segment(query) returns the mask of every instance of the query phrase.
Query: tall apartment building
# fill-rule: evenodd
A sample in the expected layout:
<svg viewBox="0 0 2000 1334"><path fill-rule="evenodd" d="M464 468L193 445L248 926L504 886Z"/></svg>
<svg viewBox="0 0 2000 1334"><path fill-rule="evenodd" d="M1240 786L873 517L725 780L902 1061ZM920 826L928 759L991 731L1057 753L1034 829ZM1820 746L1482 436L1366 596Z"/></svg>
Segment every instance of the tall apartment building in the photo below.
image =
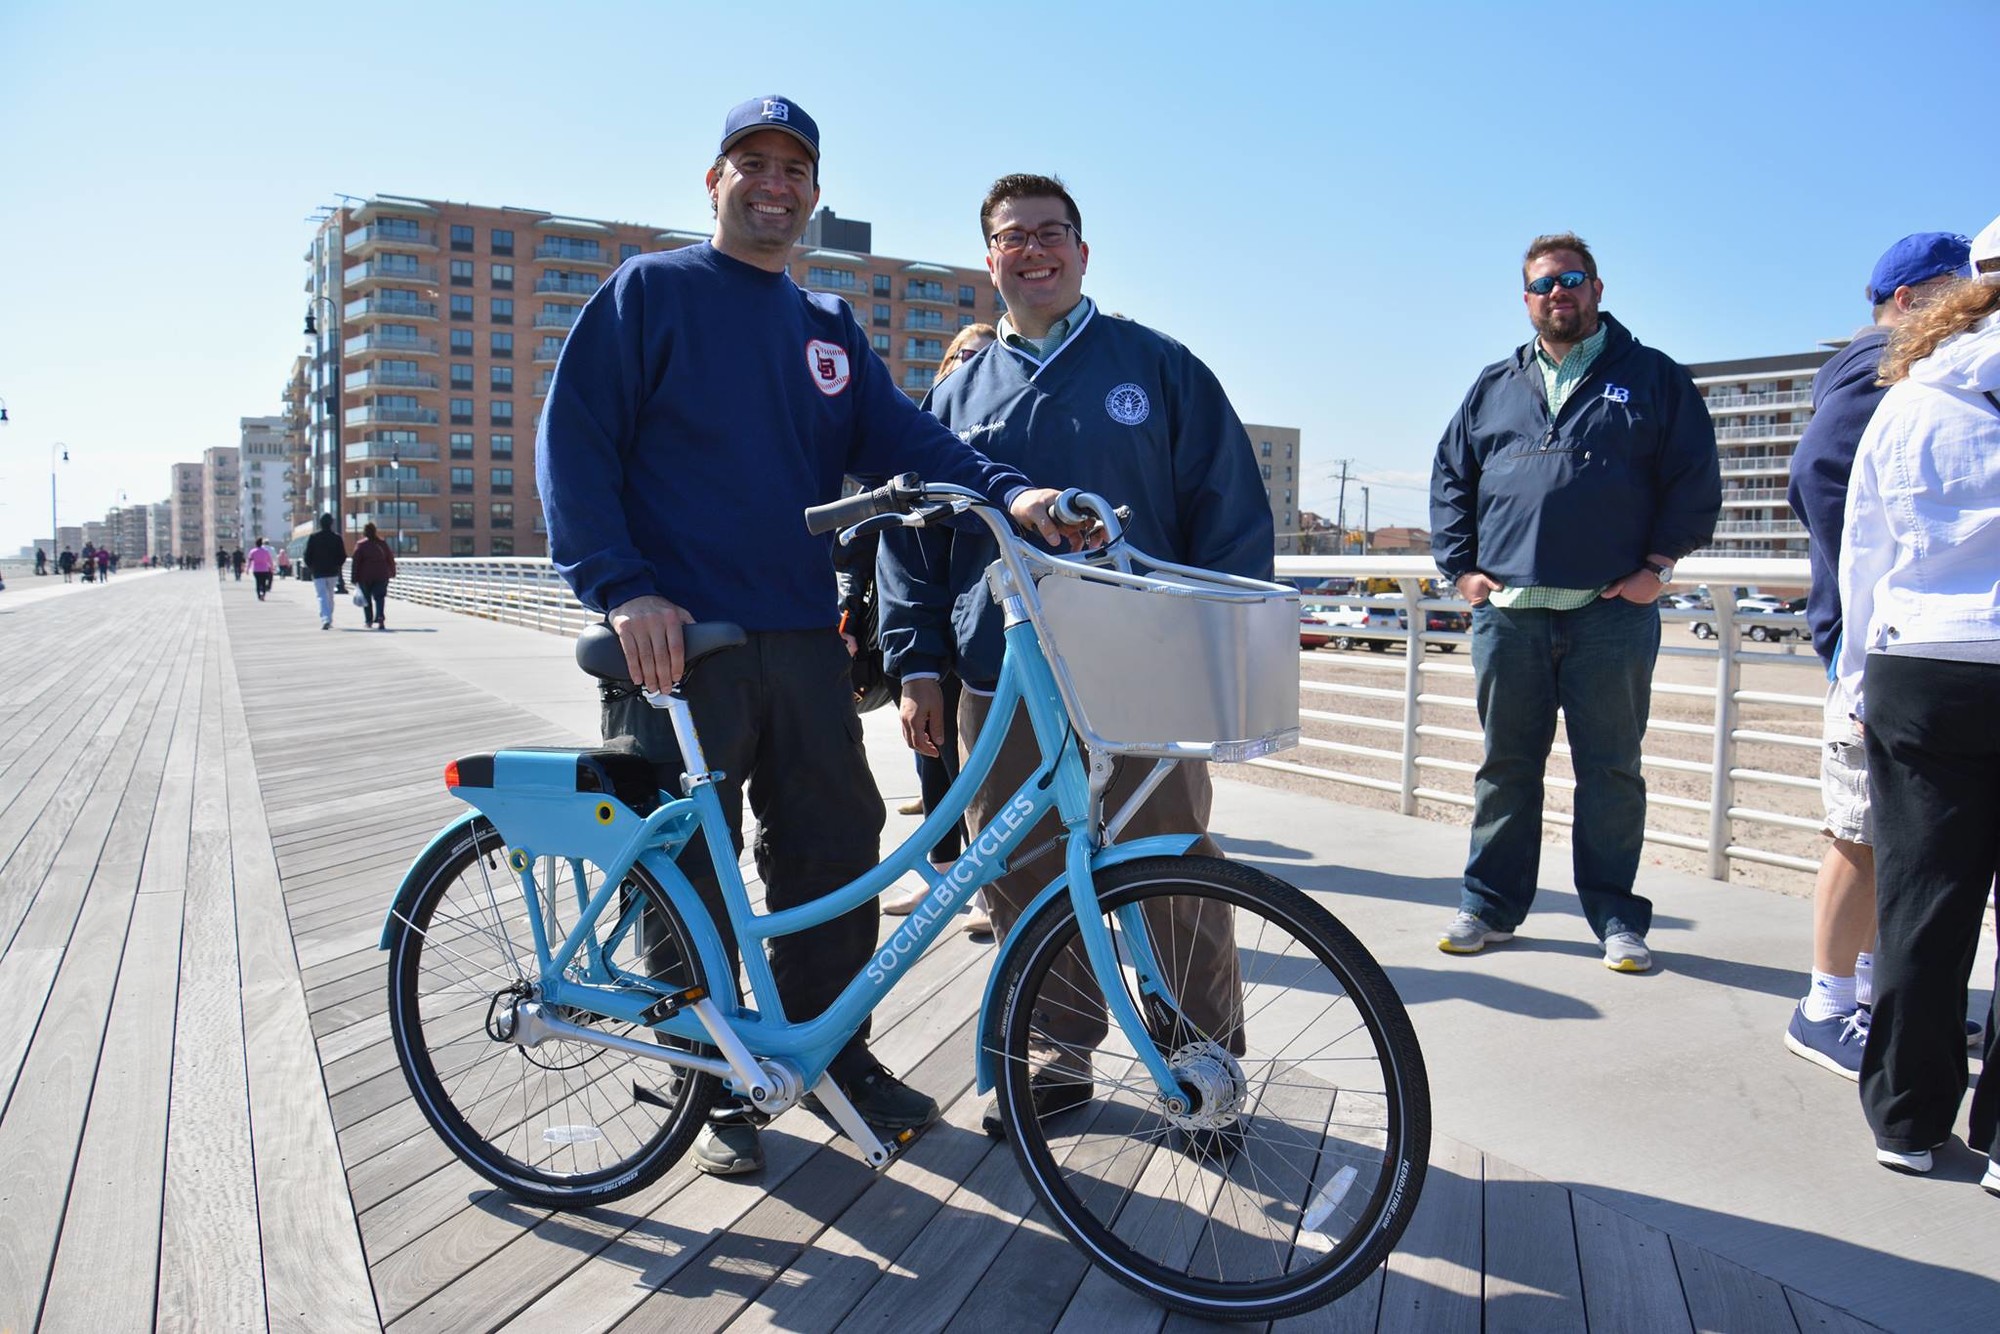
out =
<svg viewBox="0 0 2000 1334"><path fill-rule="evenodd" d="M316 526L317 512L312 509L311 458L308 435L311 358L301 355L295 359L282 394L286 427L287 458L292 480L287 523L274 537L274 546L293 534L304 539Z"/></svg>
<svg viewBox="0 0 2000 1334"><path fill-rule="evenodd" d="M1805 557L1807 532L1788 508L1786 497L1790 458L1811 415L1811 387L1814 374L1846 340L1840 340L1822 349L1798 354L1692 364L1688 368L1714 422L1721 467L1724 506L1711 543L1695 554L1706 556Z"/></svg>
<svg viewBox="0 0 2000 1334"><path fill-rule="evenodd" d="M177 558L198 558L212 554L214 547L205 544L204 466L199 463L178 463L173 465L168 505L170 510L168 553Z"/></svg>
<svg viewBox="0 0 2000 1334"><path fill-rule="evenodd" d="M291 534L293 485L289 421L283 416L241 418L239 422L241 490L238 531L244 535L246 551L260 536L279 545Z"/></svg>
<svg viewBox="0 0 2000 1334"><path fill-rule="evenodd" d="M171 503L164 501L145 506L146 516L147 550L150 555L163 562L171 559L174 553L172 511Z"/></svg>
<svg viewBox="0 0 2000 1334"><path fill-rule="evenodd" d="M104 522L106 540L111 550L122 563L136 564L143 561L150 552L148 533L151 506L127 504L108 510Z"/></svg>
<svg viewBox="0 0 2000 1334"><path fill-rule="evenodd" d="M302 388L310 456L309 513L335 512L349 541L370 520L404 555L545 555L545 530L533 489L535 429L559 352L584 303L616 266L635 255L699 243L708 233L568 217L528 209L501 208L384 195L331 213L308 249L308 308L315 337ZM899 385L916 398L929 386L949 339L963 325L994 320L1002 307L983 270L874 256L868 225L822 211L795 252L791 275L800 286L835 293L847 301Z"/></svg>
<svg viewBox="0 0 2000 1334"><path fill-rule="evenodd" d="M1256 425L1246 423L1245 427L1263 479L1276 534L1276 555L1299 554L1300 508L1298 497L1301 485L1300 430L1294 427Z"/></svg>
<svg viewBox="0 0 2000 1334"><path fill-rule="evenodd" d="M211 558L217 550L233 550L244 545L240 507L241 474L239 449L233 445L205 449L202 466L202 491L203 534L201 550Z"/></svg>

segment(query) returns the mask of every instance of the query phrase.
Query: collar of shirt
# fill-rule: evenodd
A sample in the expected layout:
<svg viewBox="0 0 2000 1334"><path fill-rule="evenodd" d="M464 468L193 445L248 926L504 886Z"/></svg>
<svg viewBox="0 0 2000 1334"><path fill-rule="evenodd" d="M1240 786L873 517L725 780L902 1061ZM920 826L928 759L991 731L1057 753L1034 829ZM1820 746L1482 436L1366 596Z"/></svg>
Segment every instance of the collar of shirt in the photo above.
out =
<svg viewBox="0 0 2000 1334"><path fill-rule="evenodd" d="M1597 328L1592 334L1573 346L1559 364L1550 356L1538 336L1533 342L1536 364L1541 373L1551 418L1557 415L1575 387L1585 378L1606 342L1607 326L1601 319Z"/></svg>
<svg viewBox="0 0 2000 1334"><path fill-rule="evenodd" d="M999 318L997 329L1000 339L1007 344L1026 353L1038 361L1043 360L1067 338L1072 331L1093 308L1089 297L1084 297L1073 309L1052 324L1047 334L1042 339L1032 339L1019 333L1012 324L1009 316L1004 314Z"/></svg>

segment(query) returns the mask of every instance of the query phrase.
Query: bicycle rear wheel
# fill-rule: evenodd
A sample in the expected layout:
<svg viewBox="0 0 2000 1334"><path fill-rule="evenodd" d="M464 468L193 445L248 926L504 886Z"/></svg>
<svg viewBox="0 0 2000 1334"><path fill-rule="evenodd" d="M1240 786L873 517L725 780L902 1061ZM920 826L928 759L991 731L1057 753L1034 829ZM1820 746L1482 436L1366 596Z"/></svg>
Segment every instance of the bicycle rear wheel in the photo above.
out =
<svg viewBox="0 0 2000 1334"><path fill-rule="evenodd" d="M1022 924L982 1040L999 1062L997 1095L1001 1118L1032 1188L1064 1232L1114 1278L1173 1309L1220 1320L1271 1320L1325 1304L1362 1281L1390 1252L1412 1213L1425 1172L1430 1136L1428 1078L1408 1015L1379 966L1337 919L1293 887L1239 864L1204 858L1143 858L1097 876L1098 899L1119 956L1121 980L1157 1046L1197 1104L1172 1114L1115 1021L1094 1041L1078 1042L1103 996L1062 962L1067 950L1083 951L1070 901L1059 896ZM1058 1079L1093 1078L1093 1101L1037 1117L1030 1070ZM1141 992L1129 923L1139 920L1177 1009ZM1202 959L1202 939L1234 942L1239 987L1228 986L1228 960Z"/></svg>
<svg viewBox="0 0 2000 1334"><path fill-rule="evenodd" d="M394 936L389 964L390 1024L397 1054L415 1099L431 1125L459 1157L488 1180L527 1201L577 1209L619 1198L652 1183L686 1152L720 1089L720 1081L585 1043L555 1039L531 1048L495 1038L492 1016L498 1003L535 996L539 971L523 879L511 869L505 843L490 823L479 818L418 869L423 884ZM612 962L638 972L633 932L612 941L623 909L648 904L650 973L666 991L697 985L703 978L684 923L651 875L636 866L624 883L624 894L599 916L598 940L617 947ZM550 939L559 942L573 928L603 873L591 863L544 857L533 864L537 904ZM623 1036L647 1037L645 1028L576 1010L561 1010L560 1019Z"/></svg>

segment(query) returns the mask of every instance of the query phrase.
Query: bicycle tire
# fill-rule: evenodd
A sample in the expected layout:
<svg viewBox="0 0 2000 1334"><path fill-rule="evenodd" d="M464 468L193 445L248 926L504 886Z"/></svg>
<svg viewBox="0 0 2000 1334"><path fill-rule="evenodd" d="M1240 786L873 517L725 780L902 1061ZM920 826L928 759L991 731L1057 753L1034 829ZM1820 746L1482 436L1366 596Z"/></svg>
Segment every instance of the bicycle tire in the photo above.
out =
<svg viewBox="0 0 2000 1334"><path fill-rule="evenodd" d="M1387 1257L1410 1219L1425 1175L1430 1139L1429 1091L1422 1056L1407 1013L1383 971L1349 930L1301 891L1251 868L1207 857L1162 857L1124 863L1097 876L1098 900L1109 921L1120 907L1139 906L1174 993L1189 997L1185 923L1224 907L1237 950L1240 1005L1212 1036L1188 1018L1142 1004L1126 933L1114 929L1123 982L1178 1075L1203 1061L1213 1074L1235 1057L1236 1073L1208 1086L1217 1094L1207 1117L1170 1117L1159 1104L1154 1083L1114 1021L1088 1051L1067 1045L1056 1059L1088 1059L1094 1083L1091 1102L1037 1118L1030 1093L1030 1048L1050 1053L1047 1017L1078 1006L1055 964L1071 946L1082 950L1069 897L1056 897L1021 925L981 1041L998 1060L997 1099L1002 1122L1031 1188L1061 1230L1110 1276L1172 1310L1224 1321L1270 1320L1319 1307L1359 1284Z"/></svg>
<svg viewBox="0 0 2000 1334"><path fill-rule="evenodd" d="M389 961L390 1027L400 1065L424 1117L458 1157L487 1180L526 1201L568 1210L613 1201L650 1185L686 1153L722 1086L716 1076L674 1070L618 1051L557 1039L532 1049L493 1037L492 1006L513 988L535 991L539 969L520 879L510 867L504 840L483 817L434 853L418 871L422 887L397 925ZM628 893L643 894L656 915L655 978L669 991L703 982L685 923L644 867L635 867L624 883ZM543 858L554 873L537 877L542 911L552 916L557 934L573 928L578 900L573 869L566 860ZM647 1029L572 1010L561 1017L633 1037ZM599 939L604 940L617 913L608 908L600 918Z"/></svg>

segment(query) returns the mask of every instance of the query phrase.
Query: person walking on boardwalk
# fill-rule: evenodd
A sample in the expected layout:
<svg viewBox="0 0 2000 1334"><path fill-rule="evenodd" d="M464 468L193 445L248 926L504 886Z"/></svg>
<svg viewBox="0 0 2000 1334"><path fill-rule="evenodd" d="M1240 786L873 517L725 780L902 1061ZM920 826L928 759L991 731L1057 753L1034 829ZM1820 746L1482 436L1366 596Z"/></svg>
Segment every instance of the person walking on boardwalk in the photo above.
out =
<svg viewBox="0 0 2000 1334"><path fill-rule="evenodd" d="M58 558L58 566L64 582L68 583L72 582L77 560L77 555L72 549L64 548Z"/></svg>
<svg viewBox="0 0 2000 1334"><path fill-rule="evenodd" d="M819 197L820 133L810 116L788 99L771 95L731 109L705 186L716 220L711 241L627 260L585 304L563 349L541 419L536 467L553 564L584 604L608 616L636 683L664 691L682 675L682 625L710 619L740 623L750 643L707 663L686 690L737 843L745 794L758 817L757 860L771 911L815 901L875 865L885 813L862 746L846 650L837 632L830 539L806 532L802 509L838 499L843 475L879 476L905 469L974 488L1053 538L1052 493L975 453L903 395L843 301L796 287L787 269ZM872 901L826 924L770 942L771 966L790 1018L819 1015L874 951L879 917ZM865 1024L827 1072L866 1121L889 1130L920 1127L936 1119L936 1102L898 1080L869 1054ZM683 766L665 714L629 692L606 692L604 737L649 758L664 789L677 790ZM755 1171L764 1161L756 1130L740 1109L722 1108L694 1145L696 1166L720 1176ZM698 837L679 862L728 933L705 843Z"/></svg>
<svg viewBox="0 0 2000 1334"><path fill-rule="evenodd" d="M264 538L259 536L246 558L247 565L252 574L257 600L264 601L271 587L276 566L275 557Z"/></svg>
<svg viewBox="0 0 2000 1334"><path fill-rule="evenodd" d="M293 564L288 547L281 547L276 550L276 573L279 580L290 580L293 575Z"/></svg>
<svg viewBox="0 0 2000 1334"><path fill-rule="evenodd" d="M239 547L234 549L231 553L230 558L231 569L235 580L240 581L242 577L246 560L245 552Z"/></svg>
<svg viewBox="0 0 2000 1334"><path fill-rule="evenodd" d="M1177 341L1128 319L1101 314L1081 290L1090 255L1075 198L1054 177L1022 174L999 178L980 204L979 220L990 278L1006 305L997 343L934 386L925 407L994 457L1037 475L1057 475L1133 510L1127 534L1137 549L1172 562L1269 581L1275 563L1274 523L1248 435L1213 372ZM905 740L923 755L957 744L969 750L987 725L1006 729L1002 751L965 813L974 831L990 821L1042 762L1024 705L1009 719L988 716L1003 657L1002 611L982 590L984 570L999 554L985 529L886 530L880 560L885 654L902 683ZM1076 1001L1065 1011L1039 1015L1029 1046L1031 1097L1039 1117L1079 1106L1092 1096L1094 1050L1108 1033L1101 996L1087 959L1074 947L1055 965ZM1188 1021L1235 1052L1243 1050L1241 1000L1231 919L1191 899L1178 899L1155 939L1190 942L1169 968L1188 983L1181 996ZM1191 854L1221 857L1207 830L1213 794L1205 763L1177 763L1120 834L1120 839L1181 832L1200 834ZM1005 873L988 888L995 931L1004 937L1055 872L1053 858ZM1105 809L1118 810L1152 773L1154 761L1117 759ZM939 674L955 662L963 687L956 718L945 716ZM1229 1153L1235 1138L1185 1137L1182 1147L1192 1154ZM1023 844L1061 836L1052 814ZM996 1138L1003 1130L995 1103L982 1124Z"/></svg>
<svg viewBox="0 0 2000 1334"><path fill-rule="evenodd" d="M218 548L216 552L216 562L219 580L227 579L230 567L229 552L227 548Z"/></svg>
<svg viewBox="0 0 2000 1334"><path fill-rule="evenodd" d="M47 567L48 559L47 552L38 545L35 549L34 568L34 573L37 577L47 575Z"/></svg>
<svg viewBox="0 0 2000 1334"><path fill-rule="evenodd" d="M1573 861L1576 891L1609 969L1634 973L1650 969L1651 902L1634 892L1647 804L1640 758L1661 631L1655 601L1673 579L1674 562L1710 540L1720 508L1720 472L1711 418L1686 369L1642 343L1600 306L1603 285L1589 247L1572 233L1536 237L1523 258L1523 300L1536 337L1480 373L1438 445L1431 481L1432 547L1437 567L1471 606L1476 705L1484 736L1484 757L1475 779L1473 830L1459 908L1437 942L1446 954L1472 954L1511 937L1533 904L1539 871L1545 770L1559 708L1565 717L1575 780Z"/></svg>
<svg viewBox="0 0 2000 1334"><path fill-rule="evenodd" d="M313 579L323 631L331 628L336 586L340 583L347 552L344 542L335 530L333 514L327 513L320 516L318 529L308 538L302 559Z"/></svg>
<svg viewBox="0 0 2000 1334"><path fill-rule="evenodd" d="M379 537L376 525L371 522L364 525L364 536L355 546L352 556L352 575L355 586L361 595L364 614L364 626L372 625L379 630L386 630L385 611L386 589L396 572L395 557L388 544Z"/></svg>
<svg viewBox="0 0 2000 1334"><path fill-rule="evenodd" d="M1838 583L1845 502L1857 445L1885 391L1876 374L1892 332L1966 271L1970 242L1962 235L1932 231L1903 237L1880 256L1865 288L1874 320L1816 372L1812 389L1813 413L1790 460L1788 502L1808 533L1811 576L1806 609L1813 647L1830 672L1823 720L1820 775L1828 845L1815 880L1811 975L1807 993L1793 1009L1783 1040L1788 1050L1846 1078L1858 1080L1871 1017L1870 953L1876 926L1873 836L1864 741L1831 671L1844 626Z"/></svg>

